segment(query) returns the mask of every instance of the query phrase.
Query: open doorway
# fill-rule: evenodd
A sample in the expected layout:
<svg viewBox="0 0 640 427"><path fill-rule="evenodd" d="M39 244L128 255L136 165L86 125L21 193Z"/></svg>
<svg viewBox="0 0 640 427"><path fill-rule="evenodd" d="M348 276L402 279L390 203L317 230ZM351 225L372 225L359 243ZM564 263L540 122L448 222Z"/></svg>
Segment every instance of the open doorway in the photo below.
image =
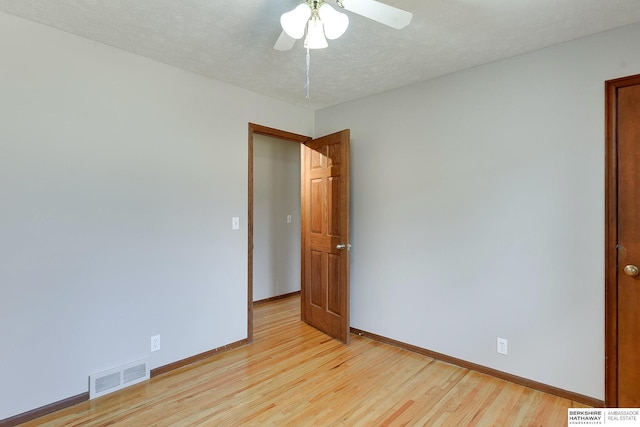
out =
<svg viewBox="0 0 640 427"><path fill-rule="evenodd" d="M300 145L312 139L309 137L250 123L248 142L248 247L248 324L247 341L253 342L253 306L254 300L269 298L280 292L284 294L300 290ZM294 259L286 259L293 251L297 251ZM292 151L297 152L297 162L293 158ZM278 186L286 186L286 188L273 188ZM295 182L291 183L292 176Z"/></svg>
<svg viewBox="0 0 640 427"><path fill-rule="evenodd" d="M253 303L274 299L300 291L300 252L301 248L300 229L300 146L294 142L258 134L254 136L254 204L253 240L254 244L253 259Z"/></svg>

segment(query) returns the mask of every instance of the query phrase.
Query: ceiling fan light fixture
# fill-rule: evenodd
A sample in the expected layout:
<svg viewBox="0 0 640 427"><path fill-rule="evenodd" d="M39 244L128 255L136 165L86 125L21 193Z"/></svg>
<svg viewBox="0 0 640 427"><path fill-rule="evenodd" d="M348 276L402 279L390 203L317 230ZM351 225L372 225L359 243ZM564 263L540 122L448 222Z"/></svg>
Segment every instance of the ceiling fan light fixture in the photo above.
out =
<svg viewBox="0 0 640 427"><path fill-rule="evenodd" d="M301 39L304 35L307 22L311 16L312 12L311 7L305 3L302 3L292 10L283 14L280 20L283 30L292 38L297 39Z"/></svg>
<svg viewBox="0 0 640 427"><path fill-rule="evenodd" d="M327 48L328 44L324 34L323 25L322 21L316 16L314 16L308 21L307 32L307 36L304 42L304 47L308 49L318 49Z"/></svg>
<svg viewBox="0 0 640 427"><path fill-rule="evenodd" d="M324 32L327 38L331 40L337 39L343 35L349 26L349 19L347 15L337 11L327 3L323 3L318 10L319 17L321 18L324 28Z"/></svg>

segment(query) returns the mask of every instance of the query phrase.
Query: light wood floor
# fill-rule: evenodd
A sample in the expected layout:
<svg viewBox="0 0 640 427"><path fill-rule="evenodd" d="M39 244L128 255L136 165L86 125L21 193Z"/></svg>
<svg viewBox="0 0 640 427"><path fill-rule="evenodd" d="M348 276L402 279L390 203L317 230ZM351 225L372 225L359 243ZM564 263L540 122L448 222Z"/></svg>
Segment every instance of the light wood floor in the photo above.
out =
<svg viewBox="0 0 640 427"><path fill-rule="evenodd" d="M299 321L299 296L255 307L254 343L156 377L147 382L55 413L23 425L28 426L234 426L249 425L272 426L423 426L567 426L567 408L584 405L441 362L427 357L354 335L350 346L345 346Z"/></svg>

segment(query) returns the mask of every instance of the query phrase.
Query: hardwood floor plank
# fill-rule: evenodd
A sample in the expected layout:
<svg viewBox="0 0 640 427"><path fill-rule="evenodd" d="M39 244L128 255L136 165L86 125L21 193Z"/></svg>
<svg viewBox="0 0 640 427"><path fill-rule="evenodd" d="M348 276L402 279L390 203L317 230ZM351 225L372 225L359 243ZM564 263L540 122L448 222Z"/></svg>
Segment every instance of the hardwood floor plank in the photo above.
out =
<svg viewBox="0 0 640 427"><path fill-rule="evenodd" d="M257 305L254 311L254 344L227 351L157 376L146 382L97 399L76 405L23 425L52 427L117 425L122 426L350 426L547 426L566 425L567 408L586 406L562 398L550 395L353 334L351 344L347 347L299 321L299 296Z"/></svg>

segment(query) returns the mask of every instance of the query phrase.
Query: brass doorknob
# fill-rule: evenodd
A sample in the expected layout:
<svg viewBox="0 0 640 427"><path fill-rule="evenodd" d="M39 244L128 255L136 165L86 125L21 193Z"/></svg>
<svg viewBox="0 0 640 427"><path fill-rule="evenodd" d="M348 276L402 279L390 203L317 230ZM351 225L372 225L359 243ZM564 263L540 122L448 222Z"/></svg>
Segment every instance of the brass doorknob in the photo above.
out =
<svg viewBox="0 0 640 427"><path fill-rule="evenodd" d="M624 273L629 276L638 276L638 275L640 272L639 268L637 266L633 265L626 265L624 268Z"/></svg>

